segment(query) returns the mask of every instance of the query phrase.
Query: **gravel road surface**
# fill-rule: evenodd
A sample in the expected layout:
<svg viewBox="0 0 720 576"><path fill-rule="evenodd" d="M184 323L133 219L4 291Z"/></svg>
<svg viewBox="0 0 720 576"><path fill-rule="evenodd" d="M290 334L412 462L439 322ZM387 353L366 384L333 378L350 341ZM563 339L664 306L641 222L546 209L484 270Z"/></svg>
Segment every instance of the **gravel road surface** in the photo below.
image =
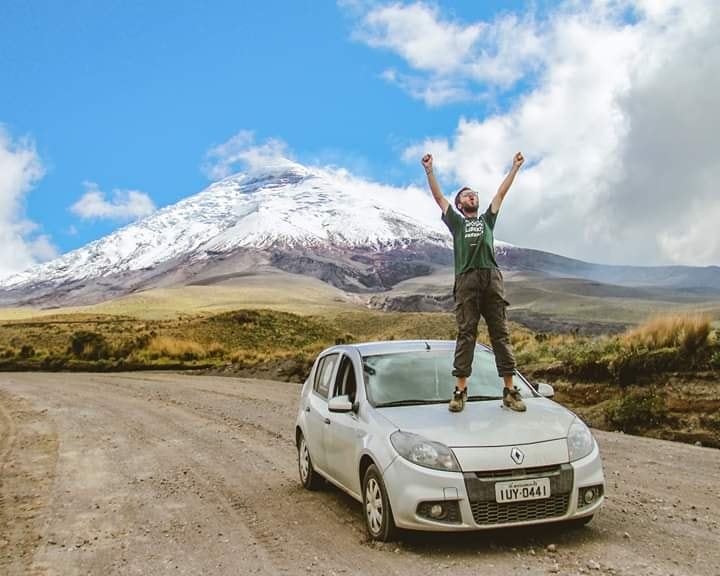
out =
<svg viewBox="0 0 720 576"><path fill-rule="evenodd" d="M0 575L202 574L427 575L598 574L625 575L720 575L720 450L597 431L608 480L608 501L591 525L575 530L559 526L453 534L404 533L396 543L374 545L365 538L360 505L332 486L313 494L302 489L298 480L293 428L300 385L280 382L167 373L98 374L0 374Z"/></svg>

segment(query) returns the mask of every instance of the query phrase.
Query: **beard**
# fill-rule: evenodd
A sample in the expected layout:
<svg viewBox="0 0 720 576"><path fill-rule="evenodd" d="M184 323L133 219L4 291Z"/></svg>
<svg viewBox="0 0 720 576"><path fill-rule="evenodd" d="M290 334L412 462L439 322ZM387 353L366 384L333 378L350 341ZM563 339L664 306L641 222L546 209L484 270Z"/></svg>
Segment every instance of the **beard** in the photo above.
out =
<svg viewBox="0 0 720 576"><path fill-rule="evenodd" d="M476 213L478 210L478 203L476 202L471 203L469 202L464 202L460 204L463 213L467 214L468 213Z"/></svg>

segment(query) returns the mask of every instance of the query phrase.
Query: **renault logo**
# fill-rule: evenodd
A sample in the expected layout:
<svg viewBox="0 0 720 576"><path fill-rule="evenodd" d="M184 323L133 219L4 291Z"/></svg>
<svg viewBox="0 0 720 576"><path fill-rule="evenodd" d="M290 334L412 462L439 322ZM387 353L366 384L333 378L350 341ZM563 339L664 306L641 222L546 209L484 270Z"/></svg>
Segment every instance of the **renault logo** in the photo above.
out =
<svg viewBox="0 0 720 576"><path fill-rule="evenodd" d="M513 461L518 465L522 464L525 455L524 454L521 450L516 447L513 447L510 452L510 456Z"/></svg>

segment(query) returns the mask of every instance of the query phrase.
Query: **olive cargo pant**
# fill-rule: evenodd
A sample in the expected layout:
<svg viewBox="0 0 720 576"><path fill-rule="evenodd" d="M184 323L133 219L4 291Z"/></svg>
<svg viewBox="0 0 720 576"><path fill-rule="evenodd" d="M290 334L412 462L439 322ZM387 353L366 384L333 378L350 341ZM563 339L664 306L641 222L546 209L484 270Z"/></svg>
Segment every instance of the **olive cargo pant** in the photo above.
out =
<svg viewBox="0 0 720 576"><path fill-rule="evenodd" d="M516 364L510 345L507 324L506 307L509 303L504 297L504 285L502 273L498 268L483 268L471 270L456 276L454 288L455 308L458 331L455 354L453 375L457 377L469 377L471 373L477 335L477 329L480 316L484 317L488 330L499 376L515 373Z"/></svg>

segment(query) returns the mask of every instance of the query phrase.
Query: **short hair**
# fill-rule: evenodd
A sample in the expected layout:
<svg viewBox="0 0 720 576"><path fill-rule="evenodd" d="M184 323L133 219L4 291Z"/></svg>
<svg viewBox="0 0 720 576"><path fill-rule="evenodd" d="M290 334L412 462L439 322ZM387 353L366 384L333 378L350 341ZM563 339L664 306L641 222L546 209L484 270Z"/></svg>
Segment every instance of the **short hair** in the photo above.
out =
<svg viewBox="0 0 720 576"><path fill-rule="evenodd" d="M456 208L461 212L463 211L460 207L460 197L462 193L466 190L473 190L468 186L464 186L456 193L454 201L455 208Z"/></svg>

